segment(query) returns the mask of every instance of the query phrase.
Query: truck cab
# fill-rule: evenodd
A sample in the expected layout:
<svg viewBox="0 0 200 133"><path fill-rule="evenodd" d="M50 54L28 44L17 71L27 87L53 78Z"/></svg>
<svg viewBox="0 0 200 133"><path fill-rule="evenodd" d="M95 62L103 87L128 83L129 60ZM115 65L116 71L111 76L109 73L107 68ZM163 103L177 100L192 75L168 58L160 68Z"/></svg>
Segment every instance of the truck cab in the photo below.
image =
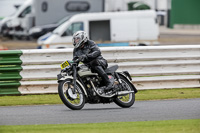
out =
<svg viewBox="0 0 200 133"><path fill-rule="evenodd" d="M26 30L23 28L28 26L26 24L28 14L29 16L30 14L30 17L32 12L33 14L32 7L33 0L28 0L24 2L13 15L10 16L5 18L1 21L0 28L1 33L5 35L12 35L16 33L14 32Z"/></svg>
<svg viewBox="0 0 200 133"><path fill-rule="evenodd" d="M29 31L32 27L45 25L50 24L52 24L64 18L65 17L84 12L84 13L89 12L103 12L104 10L104 0L76 0L78 1L70 0L27 0L18 10L14 15L6 19L5 23L8 29L4 30L8 30L9 34L15 36L22 36L29 37Z"/></svg>

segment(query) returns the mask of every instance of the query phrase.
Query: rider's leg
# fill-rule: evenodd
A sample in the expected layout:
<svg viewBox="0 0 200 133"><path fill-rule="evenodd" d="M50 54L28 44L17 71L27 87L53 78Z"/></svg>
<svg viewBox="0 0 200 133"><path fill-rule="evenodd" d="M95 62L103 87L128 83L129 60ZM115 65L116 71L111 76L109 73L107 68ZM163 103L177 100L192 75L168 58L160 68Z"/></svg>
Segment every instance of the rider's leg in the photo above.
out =
<svg viewBox="0 0 200 133"><path fill-rule="evenodd" d="M105 88L104 86L105 89L103 90L107 91L111 89L112 89L113 84L108 77L108 76L102 67L103 66L95 66L94 68L98 74L102 79L105 83Z"/></svg>

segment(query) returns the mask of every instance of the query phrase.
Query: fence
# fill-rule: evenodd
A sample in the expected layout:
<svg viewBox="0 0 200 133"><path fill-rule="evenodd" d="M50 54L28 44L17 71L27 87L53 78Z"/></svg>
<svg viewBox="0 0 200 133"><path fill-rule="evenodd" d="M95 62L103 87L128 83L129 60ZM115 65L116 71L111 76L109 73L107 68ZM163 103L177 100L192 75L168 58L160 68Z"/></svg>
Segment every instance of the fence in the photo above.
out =
<svg viewBox="0 0 200 133"><path fill-rule="evenodd" d="M134 47L101 47L102 54L108 61L110 66L116 64L120 65L118 71L129 71L133 78L133 83L138 90L145 89L153 89L176 88L200 87L200 46L194 45L184 45L180 46L156 46ZM56 77L60 70L60 66L59 64L67 59L69 60L72 59L72 49L49 49L45 50L44 49L40 50L23 50L19 51L15 50L0 51L0 95L11 94L20 94L43 93L57 93L57 84Z"/></svg>

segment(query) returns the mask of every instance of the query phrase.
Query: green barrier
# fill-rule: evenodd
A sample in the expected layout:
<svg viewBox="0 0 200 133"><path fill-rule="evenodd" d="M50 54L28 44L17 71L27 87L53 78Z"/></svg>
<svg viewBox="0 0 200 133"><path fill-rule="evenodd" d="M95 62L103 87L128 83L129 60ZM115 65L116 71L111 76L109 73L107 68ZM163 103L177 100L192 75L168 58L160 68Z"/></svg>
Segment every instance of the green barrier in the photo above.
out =
<svg viewBox="0 0 200 133"><path fill-rule="evenodd" d="M0 91L0 95L4 95L15 94L20 94L19 90L18 92L18 87L21 85L19 81L15 81L11 82L5 82L1 83L0 81L0 89L1 87Z"/></svg>
<svg viewBox="0 0 200 133"><path fill-rule="evenodd" d="M0 51L0 95L16 94L20 94L19 90L18 92L18 88L20 85L20 81L22 78L20 74L20 71L22 71L22 67L21 66L22 62L20 58L21 55L23 54L22 51L18 50L9 50L5 51Z"/></svg>
<svg viewBox="0 0 200 133"><path fill-rule="evenodd" d="M0 72L14 71L21 71L22 69L22 67L18 65L1 65L0 68Z"/></svg>
<svg viewBox="0 0 200 133"><path fill-rule="evenodd" d="M0 53L0 57L2 55L22 55L23 54L21 50L4 50L6 51L1 51Z"/></svg>
<svg viewBox="0 0 200 133"><path fill-rule="evenodd" d="M5 74L0 73L0 81L4 81L13 80L18 80L18 81L22 79L22 78L19 73L20 72L9 72Z"/></svg>
<svg viewBox="0 0 200 133"><path fill-rule="evenodd" d="M11 65L12 64L17 65L21 65L22 63L21 59L20 61L20 56L22 55L22 51L16 50L8 50L4 51L0 51L0 65Z"/></svg>
<svg viewBox="0 0 200 133"><path fill-rule="evenodd" d="M10 56L10 60L7 56L5 60L5 58L1 59L0 60L0 65L14 64L20 64L18 65L22 64L22 62L19 58L15 58ZM0 56L0 58L1 58L1 57Z"/></svg>

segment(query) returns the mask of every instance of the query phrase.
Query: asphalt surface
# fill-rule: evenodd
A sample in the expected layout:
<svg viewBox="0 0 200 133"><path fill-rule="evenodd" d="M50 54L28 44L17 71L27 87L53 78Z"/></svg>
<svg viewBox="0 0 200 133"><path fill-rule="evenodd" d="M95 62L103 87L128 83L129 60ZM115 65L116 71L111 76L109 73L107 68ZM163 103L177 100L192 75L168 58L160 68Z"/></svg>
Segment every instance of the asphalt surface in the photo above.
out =
<svg viewBox="0 0 200 133"><path fill-rule="evenodd" d="M172 100L150 101L136 101L134 105L130 108L121 108L114 104L115 103L109 104L86 104L83 109L78 111L74 111L69 109L64 105L50 105L28 106L10 106L6 107L0 106L0 125L23 125L46 124L59 124L82 123L96 123L107 122L142 121L164 120L185 119L200 119L200 98L196 99Z"/></svg>

